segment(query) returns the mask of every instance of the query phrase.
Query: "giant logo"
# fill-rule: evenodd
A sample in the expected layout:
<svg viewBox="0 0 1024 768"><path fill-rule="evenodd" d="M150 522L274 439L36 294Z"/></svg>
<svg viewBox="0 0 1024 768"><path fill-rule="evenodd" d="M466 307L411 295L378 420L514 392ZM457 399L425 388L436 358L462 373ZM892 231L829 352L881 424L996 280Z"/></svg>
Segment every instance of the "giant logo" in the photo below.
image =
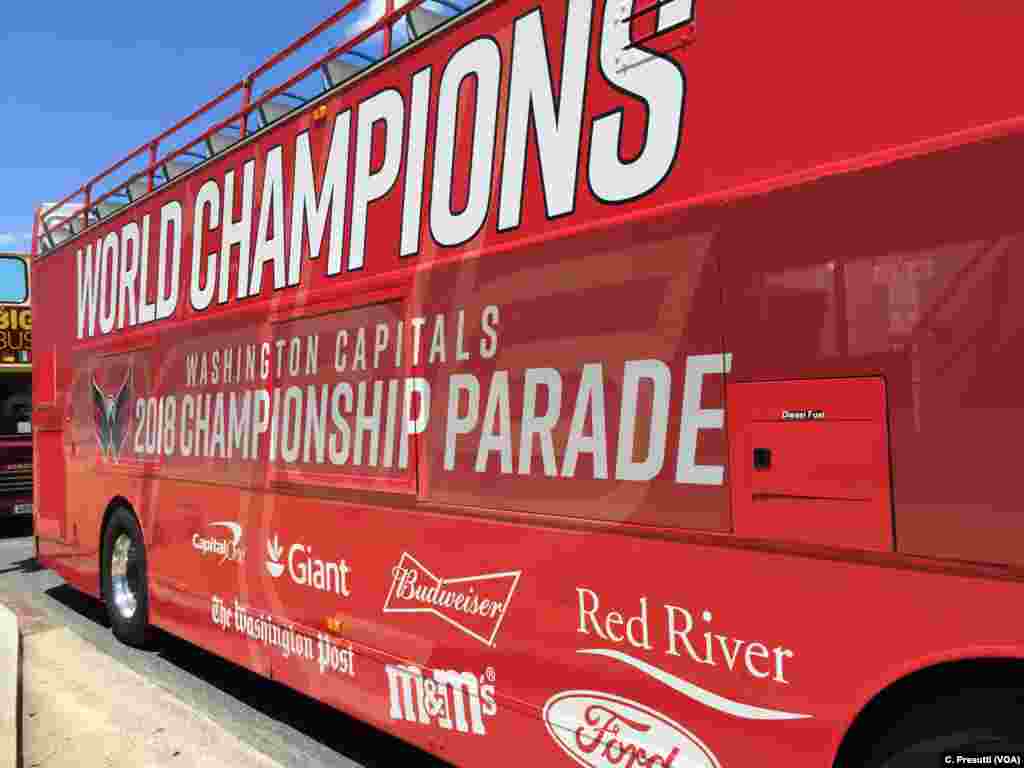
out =
<svg viewBox="0 0 1024 768"><path fill-rule="evenodd" d="M320 591L331 592L344 597L350 597L349 577L351 568L345 559L326 561L313 556L313 546L295 542L288 550L286 563L289 576L294 583ZM265 564L268 573L275 579L280 577L285 571L285 563L279 562L285 553L276 533L273 538L267 540L267 553L269 557Z"/></svg>
<svg viewBox="0 0 1024 768"><path fill-rule="evenodd" d="M130 369L116 394L111 395L104 392L93 375L91 382L94 406L94 422L96 438L102 453L117 463L122 445L128 433L128 425L130 417L129 401L132 395L132 374Z"/></svg>
<svg viewBox="0 0 1024 768"><path fill-rule="evenodd" d="M548 732L561 749L578 764L587 768L641 768L721 768L717 758L696 736L679 724L652 709L622 697L595 691L576 690L562 692L551 697L544 706L543 717Z"/></svg>

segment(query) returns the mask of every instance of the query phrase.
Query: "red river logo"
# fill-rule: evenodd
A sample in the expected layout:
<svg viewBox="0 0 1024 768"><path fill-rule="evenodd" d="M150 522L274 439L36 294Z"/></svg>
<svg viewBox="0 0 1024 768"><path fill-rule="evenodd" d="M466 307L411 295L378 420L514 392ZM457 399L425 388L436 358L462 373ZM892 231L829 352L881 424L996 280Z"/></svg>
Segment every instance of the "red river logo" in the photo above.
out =
<svg viewBox="0 0 1024 768"><path fill-rule="evenodd" d="M404 553L392 572L393 580L383 608L384 613L418 613L433 614L470 636L492 647L522 571L501 572L458 578L439 578L408 553Z"/></svg>
<svg viewBox="0 0 1024 768"><path fill-rule="evenodd" d="M594 691L577 690L559 693L550 698L544 706L543 716L548 732L561 749L577 763L589 768L721 768L717 758L696 736L674 721L643 705L611 694Z"/></svg>

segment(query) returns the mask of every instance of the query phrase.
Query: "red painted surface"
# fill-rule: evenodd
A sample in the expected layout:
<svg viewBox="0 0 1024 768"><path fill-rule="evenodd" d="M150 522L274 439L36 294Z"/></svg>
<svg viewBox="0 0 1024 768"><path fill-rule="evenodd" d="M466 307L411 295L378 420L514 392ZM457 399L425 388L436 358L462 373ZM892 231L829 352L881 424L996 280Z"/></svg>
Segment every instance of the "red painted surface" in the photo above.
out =
<svg viewBox="0 0 1024 768"><path fill-rule="evenodd" d="M736 534L743 537L798 541L829 546L885 551L892 550L892 511L884 381L879 378L864 378L745 383L728 383L727 394L732 476L732 500ZM768 452L755 458L754 451Z"/></svg>
<svg viewBox="0 0 1024 768"><path fill-rule="evenodd" d="M99 528L108 502L121 497L137 512L147 541L155 623L464 765L488 765L513 752L519 765L613 764L596 737L614 732L623 751L721 766L760 762L815 766L829 762L856 713L879 689L915 669L956 658L1022 657L1021 546L1014 437L1023 412L1015 371L1020 350L1021 226L1017 189L1024 146L1019 89L1004 87L1004 61L1015 49L1024 11L917 1L892 8L871 29L837 23L831 8L800 3L700 5L691 44L665 54L686 74L680 143L664 179L634 199L611 204L589 181L596 120L621 108L621 160L641 155L649 109L605 80L597 67L606 4L594 4L573 206L548 220L536 134L530 130L520 226L499 228L506 133L515 21L534 7L509 0L494 4L325 99L326 120L302 111L34 262L37 350L52 357L54 377L36 384L39 415L37 511L41 558L81 589L97 592ZM870 498L862 524L830 528L805 509L781 525L753 526L735 492L733 384L826 379L872 380L863 425L834 438L781 438L805 457L835 447L850 475L822 479L824 497L851 484ZM319 193L337 115L350 108L353 138L366 100L391 88L404 105L402 138L389 156L386 124L376 121L369 155L348 146L345 218L332 214L317 260L304 238L294 282L267 262L258 294L238 300L243 263L230 246L228 268L206 271L224 228L194 202L211 179L221 208L231 171L233 221L242 216L244 164L253 160L250 246L283 226L282 270L290 264L296 136L307 131ZM157 303L161 207L181 204L179 291L164 318L139 325L137 303L79 338L83 263L150 216L148 302ZM438 188L457 215L471 202L473 119L482 83L457 91L458 118L437 106L445 65L468 44L483 63L501 61L494 148L484 223L461 244L438 244L429 211ZM413 75L431 66L421 214L416 253L399 255L408 191ZM352 266L354 167L370 173L397 161L396 183L366 207L364 264ZM114 397L127 380L131 385L116 462L99 448L96 394ZM548 55L558 90L567 6L543 3ZM291 428L259 432L258 391ZM447 140L455 146L451 187L431 183ZM281 218L265 179L281 146ZM985 41L950 65L949 39ZM229 449L231 406L252 419ZM328 275L333 238L341 238L344 270ZM209 309L194 305L209 275L215 280ZM264 637L285 628L289 652ZM366 369L355 368L362 329Z"/></svg>

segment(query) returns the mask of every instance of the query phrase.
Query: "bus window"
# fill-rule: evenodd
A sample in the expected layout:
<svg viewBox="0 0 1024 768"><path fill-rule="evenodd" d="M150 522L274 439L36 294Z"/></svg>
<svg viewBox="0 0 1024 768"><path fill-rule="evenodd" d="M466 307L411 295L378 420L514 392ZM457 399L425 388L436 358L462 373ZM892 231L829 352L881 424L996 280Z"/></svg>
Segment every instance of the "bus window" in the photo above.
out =
<svg viewBox="0 0 1024 768"><path fill-rule="evenodd" d="M9 303L21 303L27 299L28 285L27 266L23 259L15 257L0 256L0 302Z"/></svg>
<svg viewBox="0 0 1024 768"><path fill-rule="evenodd" d="M31 434L31 373L8 373L0 378L0 436L6 436L24 434Z"/></svg>

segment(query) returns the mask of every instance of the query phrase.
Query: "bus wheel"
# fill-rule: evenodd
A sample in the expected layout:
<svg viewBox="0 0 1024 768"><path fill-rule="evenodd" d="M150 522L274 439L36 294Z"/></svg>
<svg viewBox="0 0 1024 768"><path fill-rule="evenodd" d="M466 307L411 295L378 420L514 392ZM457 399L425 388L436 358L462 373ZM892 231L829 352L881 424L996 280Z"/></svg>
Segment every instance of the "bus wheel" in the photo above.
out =
<svg viewBox="0 0 1024 768"><path fill-rule="evenodd" d="M103 578L103 595L113 632L119 640L133 646L145 646L148 639L148 592L146 556L141 530L134 515L125 507L118 507L112 513L103 537L101 563Z"/></svg>
<svg viewBox="0 0 1024 768"><path fill-rule="evenodd" d="M893 722L891 729L877 744L863 765L873 768L915 768L922 765L939 765L943 754L1020 754L1024 749L1024 737L1021 733L1020 719L1024 708L1024 692L1002 689L965 691L950 699L944 698L916 707L898 722Z"/></svg>

